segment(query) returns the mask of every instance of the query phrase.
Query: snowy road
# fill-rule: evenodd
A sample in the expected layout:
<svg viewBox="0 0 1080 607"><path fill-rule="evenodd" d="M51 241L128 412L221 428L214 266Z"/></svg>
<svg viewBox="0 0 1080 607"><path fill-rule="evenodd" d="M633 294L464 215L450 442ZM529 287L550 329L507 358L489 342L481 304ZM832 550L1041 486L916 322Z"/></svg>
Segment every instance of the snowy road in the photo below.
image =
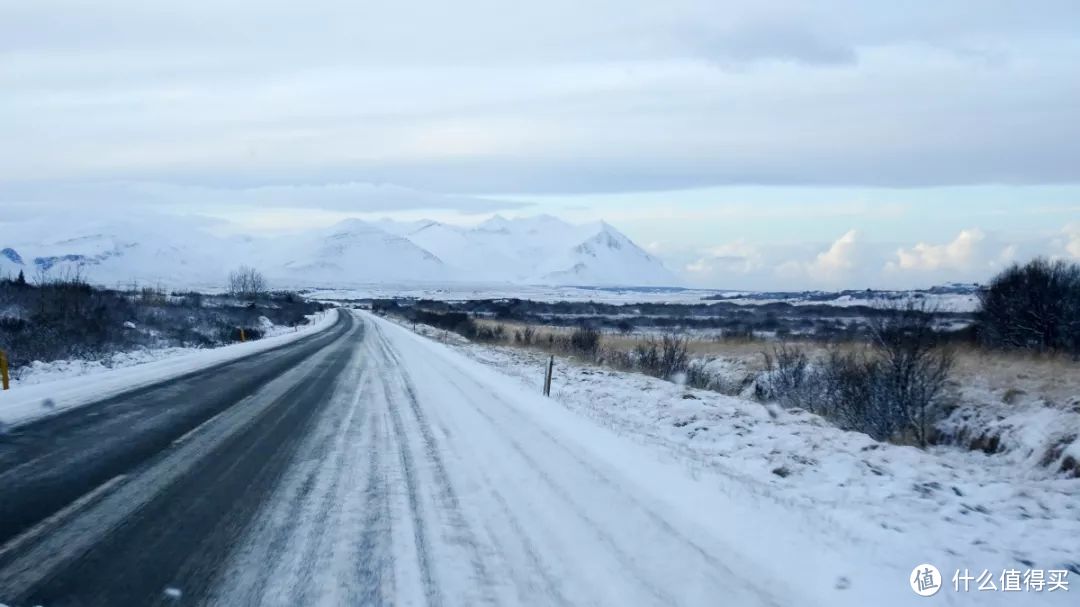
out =
<svg viewBox="0 0 1080 607"><path fill-rule="evenodd" d="M256 388L229 390L230 381L192 392L184 383L166 385L175 408L197 410L206 421L174 437L181 424L162 421L174 407L149 415L144 393L90 406L41 425L39 433L69 431L71 439L31 442L0 459L6 544L0 548L0 602L15 605L518 605L790 605L791 589L748 574L731 548L657 494L649 476L597 455L595 428L578 424L549 400L527 394L457 354L384 321L366 316L346 319L329 334L274 353L257 366L232 368L233 383L246 373L259 375ZM141 445L136 450L106 448L117 443ZM288 358L287 371L273 363Z"/></svg>

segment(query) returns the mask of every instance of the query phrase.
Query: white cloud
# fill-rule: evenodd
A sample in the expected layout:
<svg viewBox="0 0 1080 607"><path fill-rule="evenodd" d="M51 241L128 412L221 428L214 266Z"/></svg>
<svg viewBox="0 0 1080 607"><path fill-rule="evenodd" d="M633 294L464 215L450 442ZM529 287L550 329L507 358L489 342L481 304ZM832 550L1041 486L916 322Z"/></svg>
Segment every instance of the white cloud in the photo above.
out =
<svg viewBox="0 0 1080 607"><path fill-rule="evenodd" d="M745 274L759 270L764 266L764 257L759 247L748 242L744 238L736 241L713 247L706 251L712 263L728 271L741 273Z"/></svg>
<svg viewBox="0 0 1080 607"><path fill-rule="evenodd" d="M1073 258L1080 259L1080 223L1068 224L1063 230L1066 240L1064 247L1065 251Z"/></svg>
<svg viewBox="0 0 1080 607"><path fill-rule="evenodd" d="M968 228L960 231L952 241L939 244L919 243L909 248L901 248L896 251L894 258L884 265L884 275L894 277L904 274L921 277L924 282L969 281L984 281L995 272L1019 259L1048 253L1048 242L1017 242L1005 241L978 228Z"/></svg>
<svg viewBox="0 0 1080 607"><path fill-rule="evenodd" d="M385 184L349 182L343 183L295 184L227 187L217 186L181 185L156 182L125 182L5 183L0 180L0 200L12 205L49 206L86 206L132 208L143 206L153 206L160 210L223 208L229 207L311 209L358 213L422 210L453 210L465 213L480 213L528 207L527 203L480 197L440 194Z"/></svg>
<svg viewBox="0 0 1080 607"><path fill-rule="evenodd" d="M860 231L850 230L830 244L792 243L768 244L740 241L709 249L698 249L671 266L684 268L688 282L698 285L723 288L781 290L822 288L826 289L871 288L921 288L953 282L983 283L1009 264L1041 256L1080 258L1080 224L1070 224L1053 239L1031 235L1008 240L997 232L976 228L961 229L953 239L939 243L921 242L903 247L865 240Z"/></svg>
<svg viewBox="0 0 1080 607"><path fill-rule="evenodd" d="M934 245L921 242L909 249L900 249L896 251L897 261L891 267L903 270L933 271L945 269L968 269L977 261L987 235L977 228L962 230L954 240L946 244Z"/></svg>
<svg viewBox="0 0 1080 607"><path fill-rule="evenodd" d="M306 182L386 181L420 190L450 192L580 192L657 190L738 183L899 185L1080 180L1080 123L1070 119L1080 96L1071 78L1080 53L1075 42L1080 3L1060 2L1031 11L1019 3L964 0L915 7L847 0L829 3L686 0L663 2L524 0L509 10L494 1L375 3L323 0L314 7L283 0L163 3L108 0L93 3L40 0L6 5L0 26L0 105L0 175L45 179L183 180L205 184L242 173L252 180Z"/></svg>
<svg viewBox="0 0 1080 607"><path fill-rule="evenodd" d="M684 266L686 271L697 274L710 274L714 271L714 267L710 264L708 259L704 258L701 258Z"/></svg>
<svg viewBox="0 0 1080 607"><path fill-rule="evenodd" d="M805 262L795 260L786 262L778 267L776 272L780 275L795 279L809 279L812 283L820 285L840 285L850 281L854 276L859 256L860 244L857 230L849 230L829 246L826 250L819 253L811 261Z"/></svg>
<svg viewBox="0 0 1080 607"><path fill-rule="evenodd" d="M692 281L699 284L714 284L741 280L747 275L760 271L767 264L759 247L742 239L693 252L697 258L685 265L685 270L691 274Z"/></svg>

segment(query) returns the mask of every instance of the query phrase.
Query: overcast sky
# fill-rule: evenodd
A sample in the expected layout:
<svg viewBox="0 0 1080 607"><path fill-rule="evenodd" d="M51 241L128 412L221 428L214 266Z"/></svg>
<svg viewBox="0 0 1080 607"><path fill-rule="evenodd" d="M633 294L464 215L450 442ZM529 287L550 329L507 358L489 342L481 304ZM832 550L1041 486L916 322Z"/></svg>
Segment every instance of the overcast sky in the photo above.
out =
<svg viewBox="0 0 1080 607"><path fill-rule="evenodd" d="M245 229L267 231L333 222L347 216L432 217L461 223L491 215L548 212L574 221L606 218L696 284L737 288L912 286L951 280L983 280L1000 265L1037 254L1080 257L1080 1L957 0L943 2L639 0L402 1L27 1L0 0L0 217L75 207L207 214L236 221Z"/></svg>

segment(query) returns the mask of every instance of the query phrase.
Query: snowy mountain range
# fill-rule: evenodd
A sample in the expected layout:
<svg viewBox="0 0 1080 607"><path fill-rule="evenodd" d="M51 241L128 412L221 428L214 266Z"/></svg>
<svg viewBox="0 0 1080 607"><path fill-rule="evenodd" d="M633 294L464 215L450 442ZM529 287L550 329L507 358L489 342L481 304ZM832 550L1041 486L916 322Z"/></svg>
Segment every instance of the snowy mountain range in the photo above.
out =
<svg viewBox="0 0 1080 607"><path fill-rule="evenodd" d="M21 270L31 279L42 271L58 274L77 268L92 282L103 284L150 282L176 287L220 286L231 269L244 263L259 268L275 286L292 288L313 287L337 287L378 283L499 283L550 285L607 286L679 286L682 282L659 261L613 227L603 222L575 226L549 215L510 219L497 216L470 228L427 220L411 222L347 220L328 228L275 237L220 237L212 234L206 221L148 215L115 219L46 218L15 224L0 224L0 276L17 274Z"/></svg>

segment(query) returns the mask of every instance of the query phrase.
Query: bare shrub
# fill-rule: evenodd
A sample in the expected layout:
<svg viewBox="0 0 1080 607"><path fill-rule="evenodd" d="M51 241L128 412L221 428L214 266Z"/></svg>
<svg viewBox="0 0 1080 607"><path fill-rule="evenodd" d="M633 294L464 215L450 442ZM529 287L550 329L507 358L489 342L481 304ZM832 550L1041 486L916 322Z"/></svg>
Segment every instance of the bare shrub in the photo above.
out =
<svg viewBox="0 0 1080 607"><path fill-rule="evenodd" d="M942 346L933 326L934 312L923 302L911 301L895 305L874 319L871 328L872 340L866 352L845 353L833 349L824 360L813 363L803 350L783 344L765 354L766 370L762 397L775 400L786 408L798 407L827 417L843 428L864 432L879 440L896 440L908 436L921 447L928 445L933 424L940 411L940 404L954 361L953 353Z"/></svg>
<svg viewBox="0 0 1080 607"><path fill-rule="evenodd" d="M694 388L725 393L730 393L731 390L725 384L721 378L709 372L704 361L689 361L685 370L685 385Z"/></svg>
<svg viewBox="0 0 1080 607"><path fill-rule="evenodd" d="M636 360L633 353L624 350L613 348L602 348L598 356L598 362L607 365L616 369L627 371L636 369L635 364Z"/></svg>
<svg viewBox="0 0 1080 607"><path fill-rule="evenodd" d="M222 296L215 297L215 305L203 307L201 295L191 294L169 298L160 289L117 291L90 286L76 266L59 271L55 268L40 271L34 284L20 285L15 282L0 282L0 348L7 352L13 371L20 371L32 362L76 358L106 360L112 353L151 347L187 346L211 346L238 339L234 334L243 326L246 340L256 339L263 334L257 319L265 315L273 324L298 324L305 321L305 315L321 309L321 305L290 296L269 297L264 305L248 304L238 305L234 299Z"/></svg>
<svg viewBox="0 0 1080 607"><path fill-rule="evenodd" d="M894 436L902 424L902 419L895 414L895 409L879 388L881 381L881 370L877 361L864 353L843 353L833 349L821 365L818 378L823 396L816 412L830 419L840 428L862 432L878 440L887 440Z"/></svg>
<svg viewBox="0 0 1080 607"><path fill-rule="evenodd" d="M471 318L466 318L453 326L451 330L459 334L468 339L475 339L478 331L478 325Z"/></svg>
<svg viewBox="0 0 1080 607"><path fill-rule="evenodd" d="M586 326L580 326L570 335L569 344L572 352L588 357L594 357L599 349L601 335L599 330L595 328Z"/></svg>
<svg viewBox="0 0 1080 607"><path fill-rule="evenodd" d="M659 339L653 338L635 344L631 358L633 362L633 367L647 374L664 379L671 379L677 374L687 372L690 366L689 352L688 348L689 340L686 336L673 333L663 334Z"/></svg>
<svg viewBox="0 0 1080 607"><path fill-rule="evenodd" d="M1059 260L1036 259L1024 265L1014 265L999 273L980 294L980 308L976 325L980 341L991 347L1030 349L1042 352L1056 350L1080 354L1080 265Z"/></svg>
<svg viewBox="0 0 1080 607"><path fill-rule="evenodd" d="M266 295L268 291L267 283L263 274L254 268L247 266L241 266L230 273L228 280L228 289L230 294L237 298L253 300L257 299Z"/></svg>
<svg viewBox="0 0 1080 607"><path fill-rule="evenodd" d="M953 351L941 346L939 337L934 329L935 311L924 300L916 301L912 300L897 305L886 314L874 319L871 325L872 343L880 376L876 386L879 396L896 408L889 414L897 416L899 424L912 432L917 443L925 447L928 441L935 407L946 386L954 361Z"/></svg>
<svg viewBox="0 0 1080 607"><path fill-rule="evenodd" d="M141 304L151 306L164 305L166 301L166 294L161 288L143 287L139 293L139 299Z"/></svg>
<svg viewBox="0 0 1080 607"><path fill-rule="evenodd" d="M530 326L525 326L524 328L515 332L515 342L524 346L531 346L535 340L536 332L534 328Z"/></svg>
<svg viewBox="0 0 1080 607"><path fill-rule="evenodd" d="M644 371L659 368L661 355L659 344L654 340L648 340L634 345L634 356L637 368Z"/></svg>
<svg viewBox="0 0 1080 607"><path fill-rule="evenodd" d="M809 355L801 348L782 343L773 347L771 353L763 352L766 372L762 384L764 391L763 398L775 400L786 408L801 408L815 412L817 391L809 389L816 384L812 376Z"/></svg>
<svg viewBox="0 0 1080 607"><path fill-rule="evenodd" d="M678 373L684 373L689 366L688 337L674 334L666 334L661 337L661 356L660 377L669 379Z"/></svg>
<svg viewBox="0 0 1080 607"><path fill-rule="evenodd" d="M473 337L476 341L480 341L496 343L505 341L506 335L505 325L497 324L492 326L484 325L475 325L475 333Z"/></svg>

